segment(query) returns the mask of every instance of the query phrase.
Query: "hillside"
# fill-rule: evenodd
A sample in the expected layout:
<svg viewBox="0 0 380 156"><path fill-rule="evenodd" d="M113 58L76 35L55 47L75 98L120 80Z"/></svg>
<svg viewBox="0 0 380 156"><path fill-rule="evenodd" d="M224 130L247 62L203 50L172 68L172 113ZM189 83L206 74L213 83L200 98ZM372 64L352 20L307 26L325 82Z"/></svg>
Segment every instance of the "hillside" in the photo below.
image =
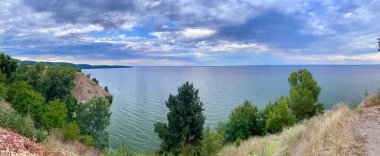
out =
<svg viewBox="0 0 380 156"><path fill-rule="evenodd" d="M32 65L39 63L45 65L55 66L66 65L81 69L91 69L108 68L129 68L132 66L128 66L112 65L97 65L81 64L77 64L65 62L44 62L26 61L19 61L21 64Z"/></svg>
<svg viewBox="0 0 380 156"><path fill-rule="evenodd" d="M78 72L73 82L74 83L74 87L72 88L71 92L76 99L80 102L86 101L90 100L93 96L104 97L109 96L111 95L107 92L96 83L89 78L84 74L82 72Z"/></svg>
<svg viewBox="0 0 380 156"><path fill-rule="evenodd" d="M237 147L233 145L226 146L220 151L218 155L223 156L235 156L258 155L371 155L376 155L380 153L379 149L380 143L380 106L374 106L368 107L365 101L363 106L357 109L351 110L344 104L338 105L334 108L325 112L324 114L314 117L309 120L284 130L281 133L262 137L253 137L241 143L241 145Z"/></svg>

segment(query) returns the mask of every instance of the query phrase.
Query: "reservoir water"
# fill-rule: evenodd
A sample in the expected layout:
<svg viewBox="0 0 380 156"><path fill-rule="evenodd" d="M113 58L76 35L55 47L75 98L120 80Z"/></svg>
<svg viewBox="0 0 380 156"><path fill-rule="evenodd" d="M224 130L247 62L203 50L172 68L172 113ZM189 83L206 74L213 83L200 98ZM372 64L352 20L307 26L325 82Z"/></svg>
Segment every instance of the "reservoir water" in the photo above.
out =
<svg viewBox="0 0 380 156"><path fill-rule="evenodd" d="M225 121L233 108L240 104L245 100L249 100L260 108L263 108L268 102L273 101L282 96L287 96L289 91L288 78L291 72L306 68L311 71L321 88L320 102L324 103L327 108L332 108L336 103L345 102L351 105L355 103L360 103L364 96L365 89L368 89L369 93L375 93L380 87L380 66L325 66L244 66L210 67L139 67L112 69L91 69L83 70L84 73L91 73L91 75L99 80L101 86L108 86L110 92L114 97L114 101L111 108L111 124L109 128L110 136L110 146L115 149L123 142L131 152L153 152L159 148L160 141L157 135L154 131L153 124L159 121L166 122L166 115L168 110L164 104L170 94L177 94L178 87L187 81L193 83L195 87L199 89L199 94L204 104L206 119L205 126L216 127L219 121Z"/></svg>

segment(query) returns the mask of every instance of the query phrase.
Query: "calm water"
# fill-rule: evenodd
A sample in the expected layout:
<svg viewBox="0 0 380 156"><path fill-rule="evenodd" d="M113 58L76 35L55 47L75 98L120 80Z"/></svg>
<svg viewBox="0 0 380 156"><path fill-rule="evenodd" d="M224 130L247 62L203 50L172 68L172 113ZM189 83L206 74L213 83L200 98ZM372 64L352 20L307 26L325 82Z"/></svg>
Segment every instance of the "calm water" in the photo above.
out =
<svg viewBox="0 0 380 156"><path fill-rule="evenodd" d="M108 86L110 91L114 96L114 101L111 108L112 115L109 129L110 133L110 144L112 148L117 148L121 142L124 142L131 152L155 151L159 147L160 141L157 135L154 131L153 124L159 121L166 121L167 110L165 103L170 93L176 94L178 86L182 85L186 81L192 82L196 88L200 89L200 96L205 108L206 121L205 125L213 128L221 121L226 120L231 110L245 100L249 100L262 109L269 101L273 101L283 95L288 95L289 88L287 80L291 72L300 69L306 68L312 72L314 77L320 85L322 89L320 101L326 104L326 108L330 108L338 102L359 103L363 97L364 91L366 88L371 92L375 92L380 86L380 66L236 66L234 67L138 67L119 69L98 69L82 70L86 73L91 73L92 77L96 77L102 86Z"/></svg>

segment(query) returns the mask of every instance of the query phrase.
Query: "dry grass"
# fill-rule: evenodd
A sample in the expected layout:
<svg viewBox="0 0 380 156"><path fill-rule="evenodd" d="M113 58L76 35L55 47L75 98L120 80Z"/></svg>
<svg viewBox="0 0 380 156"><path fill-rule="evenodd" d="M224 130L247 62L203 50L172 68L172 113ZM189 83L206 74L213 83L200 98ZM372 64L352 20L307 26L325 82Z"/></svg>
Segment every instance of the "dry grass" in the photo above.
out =
<svg viewBox="0 0 380 156"><path fill-rule="evenodd" d="M64 155L75 156L79 155L82 156L99 156L103 153L101 151L95 148L87 146L78 142L79 141L64 141L62 135L61 130L57 129L51 131L46 142L45 141L45 146L48 146L55 149L59 149Z"/></svg>
<svg viewBox="0 0 380 156"><path fill-rule="evenodd" d="M260 156L281 155L363 155L362 145L356 140L354 133L354 122L358 115L358 111L352 111L345 105L339 105L332 110L327 111L322 115L314 117L308 121L304 122L285 130L281 133L276 135L270 135L262 137L254 137L244 142L237 148L231 145L224 148L220 151L219 155L228 156L243 155L241 156L254 155Z"/></svg>
<svg viewBox="0 0 380 156"><path fill-rule="evenodd" d="M366 97L364 101L363 100L363 105L364 107L368 107L379 106L380 104L380 94L376 94L374 95L373 95Z"/></svg>

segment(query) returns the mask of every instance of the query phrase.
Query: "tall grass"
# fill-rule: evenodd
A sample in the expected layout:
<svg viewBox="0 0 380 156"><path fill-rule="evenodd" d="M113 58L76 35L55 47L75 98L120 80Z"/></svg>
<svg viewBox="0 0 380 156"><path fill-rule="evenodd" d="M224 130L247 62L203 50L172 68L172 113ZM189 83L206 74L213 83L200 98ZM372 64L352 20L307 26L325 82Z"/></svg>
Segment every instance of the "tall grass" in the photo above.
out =
<svg viewBox="0 0 380 156"><path fill-rule="evenodd" d="M227 156L248 155L266 156L277 155L353 155L361 155L363 151L361 150L360 145L355 139L352 122L355 117L354 112L349 109L346 105L340 105L333 109L334 110L327 111L322 115L317 116L282 131L282 133L260 137L254 137L243 142L239 147L235 147L232 145L227 146L220 151L219 155Z"/></svg>
<svg viewBox="0 0 380 156"><path fill-rule="evenodd" d="M4 128L8 128L15 132L20 134L33 140L37 142L41 142L45 140L46 139L48 134L46 130L36 128L33 120L29 115L25 116L23 116L17 112L12 109L6 108L1 108L0 106L0 127Z"/></svg>

